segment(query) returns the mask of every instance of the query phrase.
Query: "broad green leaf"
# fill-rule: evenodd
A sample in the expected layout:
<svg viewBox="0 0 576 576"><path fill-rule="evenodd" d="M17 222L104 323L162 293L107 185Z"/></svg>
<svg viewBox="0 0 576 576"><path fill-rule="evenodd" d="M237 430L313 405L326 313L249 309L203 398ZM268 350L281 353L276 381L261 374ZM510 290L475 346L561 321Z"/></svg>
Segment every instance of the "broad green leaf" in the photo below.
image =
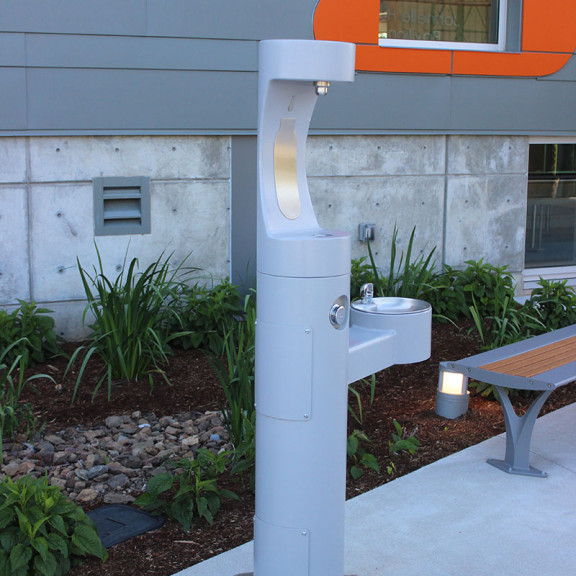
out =
<svg viewBox="0 0 576 576"><path fill-rule="evenodd" d="M352 466L350 471L352 476L355 480L359 478L363 475L363 470L360 468L354 465L355 466Z"/></svg>
<svg viewBox="0 0 576 576"><path fill-rule="evenodd" d="M169 507L168 511L170 516L177 521L182 525L184 531L187 532L190 528L192 520L194 516L193 502L189 500L184 503L174 503Z"/></svg>
<svg viewBox="0 0 576 576"><path fill-rule="evenodd" d="M234 492L230 490L226 489L220 489L220 494L222 497L236 500L240 500L240 497Z"/></svg>
<svg viewBox="0 0 576 576"><path fill-rule="evenodd" d="M72 566L70 561L69 558L60 558L57 566L56 575L54 576L65 576L70 570Z"/></svg>
<svg viewBox="0 0 576 576"><path fill-rule="evenodd" d="M4 530L0 534L0 545L3 549L9 553L12 549L18 542L18 528L14 527Z"/></svg>
<svg viewBox="0 0 576 576"><path fill-rule="evenodd" d="M160 501L156 495L149 493L142 493L134 502L134 504L142 508L149 510L153 510L162 507L162 501Z"/></svg>
<svg viewBox="0 0 576 576"><path fill-rule="evenodd" d="M0 509L0 529L6 528L8 526L14 521L15 514L14 509L3 508L5 509Z"/></svg>
<svg viewBox="0 0 576 576"><path fill-rule="evenodd" d="M32 558L33 552L31 547L27 547L20 543L13 547L10 553L10 563L12 571L14 572L24 567L27 567L30 560Z"/></svg>
<svg viewBox="0 0 576 576"><path fill-rule="evenodd" d="M349 456L356 454L358 450L359 444L358 438L356 436L350 435L347 440L347 452Z"/></svg>
<svg viewBox="0 0 576 576"><path fill-rule="evenodd" d="M18 508L16 508L16 512L18 517L18 521L21 532L30 538L32 531L32 526L29 520L23 512Z"/></svg>
<svg viewBox="0 0 576 576"><path fill-rule="evenodd" d="M208 508L208 500L203 497L199 497L201 498L197 498L196 503L198 515L200 517L204 517Z"/></svg>
<svg viewBox="0 0 576 576"><path fill-rule="evenodd" d="M102 558L106 553L101 541L97 533L93 528L83 524L76 526L74 534L72 536L72 542L85 553L91 555Z"/></svg>
<svg viewBox="0 0 576 576"><path fill-rule="evenodd" d="M379 473L380 469L379 465L375 456L371 454L364 454L362 457L361 461L363 465Z"/></svg>
<svg viewBox="0 0 576 576"><path fill-rule="evenodd" d="M147 486L146 491L151 494L158 495L167 491L171 489L174 481L173 475L169 473L162 473L164 474L159 474L151 478L148 482Z"/></svg>
<svg viewBox="0 0 576 576"><path fill-rule="evenodd" d="M48 553L45 559L44 558L37 556L34 559L34 563L35 573L44 576L55 576L57 571L57 567L58 567L56 559L52 553Z"/></svg>
<svg viewBox="0 0 576 576"><path fill-rule="evenodd" d="M56 551L60 552L64 557L68 557L69 554L67 540L53 532L48 535L47 540L49 548Z"/></svg>
<svg viewBox="0 0 576 576"><path fill-rule="evenodd" d="M11 576L10 572L10 568L9 553L4 550L0 550L0 576Z"/></svg>
<svg viewBox="0 0 576 576"><path fill-rule="evenodd" d="M53 516L48 520L48 524L57 531L64 536L68 538L68 533L66 528L66 524L61 516Z"/></svg>
<svg viewBox="0 0 576 576"><path fill-rule="evenodd" d="M42 537L37 537L32 539L31 543L33 548L40 554L42 560L46 560L48 554L49 548L48 543L46 539Z"/></svg>

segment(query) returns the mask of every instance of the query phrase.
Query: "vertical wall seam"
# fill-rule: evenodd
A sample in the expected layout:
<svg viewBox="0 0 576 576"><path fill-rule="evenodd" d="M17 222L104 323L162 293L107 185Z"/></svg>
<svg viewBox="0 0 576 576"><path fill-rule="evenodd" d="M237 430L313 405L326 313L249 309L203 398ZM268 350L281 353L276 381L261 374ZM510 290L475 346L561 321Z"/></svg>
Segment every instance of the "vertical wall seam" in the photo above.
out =
<svg viewBox="0 0 576 576"><path fill-rule="evenodd" d="M228 277L233 280L233 254L232 250L233 232L233 200L232 196L233 192L233 164L232 166L233 158L233 136L228 136L228 146L227 144L229 162L228 167L228 181L229 189L228 212L228 268Z"/></svg>
<svg viewBox="0 0 576 576"><path fill-rule="evenodd" d="M29 301L31 302L35 301L35 296L33 288L32 269L32 228L33 228L31 192L31 154L30 137L25 137L25 155L26 159L25 180L25 187L26 209L25 222L27 233L27 245L26 250L28 258L28 291Z"/></svg>
<svg viewBox="0 0 576 576"><path fill-rule="evenodd" d="M442 269L446 263L446 249L448 220L448 168L449 146L448 135L444 135L444 186L443 211L442 241Z"/></svg>

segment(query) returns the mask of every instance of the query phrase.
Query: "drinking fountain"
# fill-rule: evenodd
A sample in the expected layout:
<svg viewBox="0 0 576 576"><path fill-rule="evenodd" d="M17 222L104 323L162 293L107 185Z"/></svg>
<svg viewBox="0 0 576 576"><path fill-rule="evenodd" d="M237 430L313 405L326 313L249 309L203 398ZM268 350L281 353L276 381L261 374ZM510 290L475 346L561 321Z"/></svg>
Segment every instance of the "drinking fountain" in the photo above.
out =
<svg viewBox="0 0 576 576"><path fill-rule="evenodd" d="M265 40L259 45L258 187L256 371L256 505L254 535L254 575L259 576L343 576L348 384L399 362L420 361L430 352L430 309L423 302L374 298L369 285L364 287L364 299L350 305L351 240L347 232L321 229L314 212L307 184L305 164L306 141L312 114L318 97L325 94L331 82L350 82L354 80L355 45L346 43L299 40Z"/></svg>

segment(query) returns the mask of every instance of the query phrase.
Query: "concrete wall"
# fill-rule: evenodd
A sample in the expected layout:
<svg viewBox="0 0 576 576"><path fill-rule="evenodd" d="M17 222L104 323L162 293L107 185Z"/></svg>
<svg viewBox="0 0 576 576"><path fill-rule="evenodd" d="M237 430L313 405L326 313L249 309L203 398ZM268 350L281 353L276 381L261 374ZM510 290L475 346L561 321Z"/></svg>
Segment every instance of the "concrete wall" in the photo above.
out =
<svg viewBox="0 0 576 576"><path fill-rule="evenodd" d="M178 263L190 252L188 263L219 279L230 275L230 193L233 170L230 155L231 138L223 137L14 137L0 140L0 306L15 305L16 299L33 300L54 310L59 332L71 339L80 336L84 293L75 258L89 271L96 262L95 239L104 259L107 274L114 278L126 255L140 258L142 269L165 251ZM376 223L374 249L379 265L387 268L393 228L398 225L398 250L406 250L412 227L416 227L415 250L426 255L436 246L436 262L462 267L466 260L480 260L506 266L520 276L523 269L528 143L525 137L431 136L310 136L307 148L307 171L312 199L321 226L350 231L354 259L367 255L366 245L358 241L358 223ZM151 180L152 233L148 235L94 237L92 178L99 176L149 176ZM255 226L237 218L235 239L254 250ZM234 267L242 272L254 265L256 255L244 249ZM256 188L243 190L243 202L255 204ZM239 159L248 163L245 149Z"/></svg>
<svg viewBox="0 0 576 576"><path fill-rule="evenodd" d="M174 253L173 260L180 263L188 254L187 265L198 267L218 278L229 275L230 166L229 139L224 137L199 138L194 137L48 138L0 138L0 297L0 306L12 304L18 299L33 300L54 310L60 332L68 337L76 337L80 332L84 293L76 263L77 257L84 268L90 271L96 262L95 239L103 257L106 274L112 277L121 269L125 256L139 258L141 270L161 255ZM92 178L98 176L149 176L151 180L151 205L152 233L147 235L94 237L93 198Z"/></svg>
<svg viewBox="0 0 576 576"><path fill-rule="evenodd" d="M353 257L367 256L366 245L358 241L357 224L367 222L376 223L376 236L373 246L380 265L387 268L392 235L395 223L399 231L397 242L399 249L406 250L412 228L416 226L415 245L417 251L426 255L436 246L436 262L463 267L466 261L484 259L492 264L507 265L512 272L519 273L523 270L528 156L528 139L523 137L433 136L402 136L358 137L310 137L308 145L308 167L309 185L319 220L325 226L349 230L353 238Z"/></svg>

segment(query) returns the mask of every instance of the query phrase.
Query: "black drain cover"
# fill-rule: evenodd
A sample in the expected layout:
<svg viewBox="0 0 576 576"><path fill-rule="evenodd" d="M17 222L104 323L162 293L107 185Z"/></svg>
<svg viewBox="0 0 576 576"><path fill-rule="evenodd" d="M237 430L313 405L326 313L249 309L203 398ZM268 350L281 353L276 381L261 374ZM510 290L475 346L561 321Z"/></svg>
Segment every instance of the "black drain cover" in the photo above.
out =
<svg viewBox="0 0 576 576"><path fill-rule="evenodd" d="M164 522L164 518L160 516L153 516L147 512L124 505L108 505L88 512L88 516L95 522L98 534L103 544L107 548L136 536L160 527Z"/></svg>

